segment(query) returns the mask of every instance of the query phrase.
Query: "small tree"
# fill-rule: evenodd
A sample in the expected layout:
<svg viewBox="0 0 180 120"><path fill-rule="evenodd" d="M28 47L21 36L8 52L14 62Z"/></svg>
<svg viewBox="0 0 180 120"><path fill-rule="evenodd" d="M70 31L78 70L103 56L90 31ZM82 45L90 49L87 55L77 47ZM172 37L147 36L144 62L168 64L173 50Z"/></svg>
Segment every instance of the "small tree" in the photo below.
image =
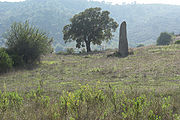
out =
<svg viewBox="0 0 180 120"><path fill-rule="evenodd" d="M169 33L165 32L162 32L158 38L157 41L157 45L169 45L172 41L172 37Z"/></svg>
<svg viewBox="0 0 180 120"><path fill-rule="evenodd" d="M24 23L13 23L10 29L4 36L5 40L6 38L6 42L5 44L7 47L8 53L12 56L19 56L17 57L11 57L14 58L22 58L22 61L26 64L31 64L39 60L41 55L48 53L52 50L51 44L53 39L52 38L48 38L47 34L43 32L40 32L36 27L32 26L31 27L27 21ZM16 62L17 62L17 60L13 60Z"/></svg>
<svg viewBox="0 0 180 120"><path fill-rule="evenodd" d="M63 38L66 44L68 42L76 41L76 47L78 48L85 47L86 44L86 46L87 52L91 52L91 46L90 48L91 43L99 45L101 45L102 41L108 41L113 37L112 32L116 32L115 31L118 26L118 25L113 19L109 17L110 12L106 11L101 11L101 8L88 8L90 9L86 9L85 11L75 15L74 17L70 19L71 24L66 25L63 30L64 36Z"/></svg>

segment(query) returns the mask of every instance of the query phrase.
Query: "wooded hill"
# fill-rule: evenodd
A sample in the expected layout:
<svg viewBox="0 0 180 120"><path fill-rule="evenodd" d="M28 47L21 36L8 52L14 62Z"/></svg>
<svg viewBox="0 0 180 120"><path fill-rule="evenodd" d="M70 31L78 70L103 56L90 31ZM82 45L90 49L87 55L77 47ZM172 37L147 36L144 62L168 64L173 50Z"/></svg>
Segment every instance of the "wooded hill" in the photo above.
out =
<svg viewBox="0 0 180 120"><path fill-rule="evenodd" d="M87 8L94 7L100 7L104 10L110 11L111 15L119 24L123 21L127 21L128 33L128 38L130 46L134 47L139 44L153 44L157 39L160 33L165 31L168 32L173 32L179 34L180 32L180 6L170 5L150 4L152 5L138 4L116 5L106 4L102 2L97 2L82 0L27 0L24 2L11 3L9 2L0 2L0 39L2 39L2 34L9 29L10 25L14 22L29 20L29 22L38 27L42 30L48 32L51 37L54 37L54 46L56 51L63 50L67 47L76 47L71 44L64 45L62 30L65 25L69 23L69 19L75 14L79 13ZM119 29L116 30L115 37L111 41L106 44L106 47L117 48L118 44L118 33ZM3 41L0 41L1 46Z"/></svg>

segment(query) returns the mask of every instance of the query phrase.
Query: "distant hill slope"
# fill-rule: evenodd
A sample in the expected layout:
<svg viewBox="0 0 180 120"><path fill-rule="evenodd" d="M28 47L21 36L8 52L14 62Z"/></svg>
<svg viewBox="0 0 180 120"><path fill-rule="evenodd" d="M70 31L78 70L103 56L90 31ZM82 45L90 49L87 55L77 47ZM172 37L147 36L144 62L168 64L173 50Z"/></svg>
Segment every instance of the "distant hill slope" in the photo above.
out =
<svg viewBox="0 0 180 120"><path fill-rule="evenodd" d="M111 12L111 16L120 24L124 20L126 20L128 25L128 37L130 46L135 46L138 44L154 44L159 34L164 31L171 32L180 33L180 6L166 5L138 5L140 4L132 5L133 4L125 5L113 5L97 2L88 1L84 0L26 0L28 1L16 3L0 2L0 36L6 31L13 22L18 21L23 21L28 20L32 23L37 26L41 29L48 32L50 36L55 37L54 46L58 52L58 50L62 50L68 45L64 45L64 42L62 38L62 30L64 26L69 23L69 19L75 14L80 12L87 8L92 7L100 7L104 10L107 10ZM113 48L117 47L118 39L118 33L119 29L118 29L113 40L107 44L107 47L113 47Z"/></svg>

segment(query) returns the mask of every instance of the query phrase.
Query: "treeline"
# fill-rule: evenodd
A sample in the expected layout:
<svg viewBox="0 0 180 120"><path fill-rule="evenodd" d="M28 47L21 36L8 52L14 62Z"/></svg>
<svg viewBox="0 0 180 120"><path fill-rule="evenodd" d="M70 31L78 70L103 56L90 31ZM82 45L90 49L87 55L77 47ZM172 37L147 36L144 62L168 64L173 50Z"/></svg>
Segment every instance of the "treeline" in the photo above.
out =
<svg viewBox="0 0 180 120"><path fill-rule="evenodd" d="M73 15L91 7L100 7L104 10L110 11L112 17L119 23L124 20L127 22L128 32L128 39L130 42L130 46L136 46L139 44L149 44L156 43L157 38L162 31L180 33L180 23L179 25L180 17L180 6L164 5L140 5L136 4L122 5L113 5L97 2L82 0L68 0L64 1L60 0L28 0L24 2L16 3L0 2L0 36L9 28L12 23L16 21L19 22L19 21L23 22L28 19L30 23L37 26L38 28L42 29L46 32L49 33L50 37L54 37L53 47L54 47L56 51L63 50L67 49L65 48L74 46L73 44L65 45L63 39L63 35L62 31L64 26L69 23L69 20ZM118 28L115 35L115 37L110 41L109 41L106 47L116 48L118 39ZM4 42L0 42L1 46ZM16 11L13 10L16 9Z"/></svg>

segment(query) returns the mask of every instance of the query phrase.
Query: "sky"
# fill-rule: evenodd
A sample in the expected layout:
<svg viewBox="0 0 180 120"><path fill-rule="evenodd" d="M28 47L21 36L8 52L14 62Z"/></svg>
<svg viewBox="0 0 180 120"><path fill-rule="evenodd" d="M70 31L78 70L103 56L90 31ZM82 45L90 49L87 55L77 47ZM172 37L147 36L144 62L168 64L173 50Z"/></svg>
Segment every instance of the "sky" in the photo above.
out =
<svg viewBox="0 0 180 120"><path fill-rule="evenodd" d="M136 1L136 3L145 4L159 3L163 4L167 4L180 5L180 0L94 0L97 1L101 1L112 2L114 4L118 3L119 4L124 3L122 2L130 3ZM0 0L1 1L16 2L21 1L25 1L23 0Z"/></svg>
<svg viewBox="0 0 180 120"><path fill-rule="evenodd" d="M16 2L25 1L23 0L0 0L2 2L6 1L9 2Z"/></svg>
<svg viewBox="0 0 180 120"><path fill-rule="evenodd" d="M131 3L135 1L137 2L135 3L146 4L151 4L156 3L167 4L180 5L180 0L104 0L107 2L111 2L115 4L117 3L121 3L120 4L124 2L127 3ZM98 1L105 1L103 0L95 0Z"/></svg>

